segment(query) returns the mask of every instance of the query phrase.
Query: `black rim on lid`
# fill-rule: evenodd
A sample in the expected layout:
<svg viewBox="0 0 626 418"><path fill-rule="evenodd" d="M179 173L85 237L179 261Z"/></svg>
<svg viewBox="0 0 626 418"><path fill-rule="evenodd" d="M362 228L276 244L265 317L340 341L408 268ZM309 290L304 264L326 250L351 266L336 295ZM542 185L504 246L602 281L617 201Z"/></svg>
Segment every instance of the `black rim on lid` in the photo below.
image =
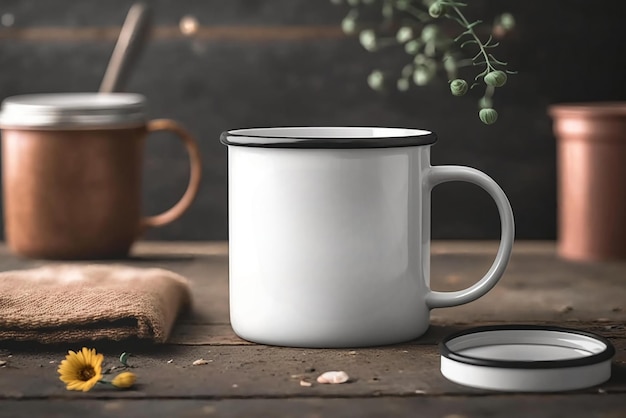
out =
<svg viewBox="0 0 626 418"><path fill-rule="evenodd" d="M444 338L439 345L440 354L445 357L455 361L471 365L500 368L521 369L547 369L564 368L585 366L600 363L611 359L615 354L615 349L608 339L598 335L588 332L566 328L547 326L525 325L496 325L472 328L452 334ZM605 345L605 349L599 352L583 357L571 359L555 360L517 361L493 359L488 359L465 355L450 349L448 343L457 338L470 335L498 331L535 331L539 332L543 331L565 333L578 335L594 339Z"/></svg>

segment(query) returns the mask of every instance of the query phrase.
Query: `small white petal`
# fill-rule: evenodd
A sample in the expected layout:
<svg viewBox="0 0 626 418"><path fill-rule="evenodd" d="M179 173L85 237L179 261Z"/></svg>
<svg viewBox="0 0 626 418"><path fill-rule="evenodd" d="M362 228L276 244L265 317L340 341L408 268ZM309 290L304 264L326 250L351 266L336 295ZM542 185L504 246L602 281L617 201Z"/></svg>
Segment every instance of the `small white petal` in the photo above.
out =
<svg viewBox="0 0 626 418"><path fill-rule="evenodd" d="M323 384L339 384L347 382L350 379L347 373L343 371L327 371L319 376L317 379L317 382Z"/></svg>
<svg viewBox="0 0 626 418"><path fill-rule="evenodd" d="M205 365L209 363L209 362L203 359L198 359L193 362L192 365L196 366L199 365Z"/></svg>

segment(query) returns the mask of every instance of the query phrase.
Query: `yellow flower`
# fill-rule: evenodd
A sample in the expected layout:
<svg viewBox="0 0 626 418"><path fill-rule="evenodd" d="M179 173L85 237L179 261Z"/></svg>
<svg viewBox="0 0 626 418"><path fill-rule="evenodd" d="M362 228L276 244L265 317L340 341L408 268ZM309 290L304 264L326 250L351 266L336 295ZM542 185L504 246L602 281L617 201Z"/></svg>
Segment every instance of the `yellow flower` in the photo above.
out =
<svg viewBox="0 0 626 418"><path fill-rule="evenodd" d="M70 350L67 356L61 363L58 369L60 376L60 380L64 382L67 390L88 391L102 378L102 370L103 354L97 354L95 349L89 349L85 347L77 353Z"/></svg>
<svg viewBox="0 0 626 418"><path fill-rule="evenodd" d="M130 388L135 383L136 377L135 373L127 372L122 372L115 377L111 382L112 385L118 388L123 388L121 389Z"/></svg>

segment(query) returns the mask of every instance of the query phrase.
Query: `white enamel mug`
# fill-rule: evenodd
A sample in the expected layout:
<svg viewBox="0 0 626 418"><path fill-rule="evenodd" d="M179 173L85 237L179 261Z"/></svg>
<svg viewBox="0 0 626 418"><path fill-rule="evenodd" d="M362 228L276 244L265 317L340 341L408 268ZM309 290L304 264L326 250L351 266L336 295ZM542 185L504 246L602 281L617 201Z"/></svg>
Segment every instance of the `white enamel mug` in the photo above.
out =
<svg viewBox="0 0 626 418"><path fill-rule="evenodd" d="M230 317L233 330L243 339L265 344L304 347L361 347L405 342L421 336L428 329L430 309L461 305L477 299L489 291L503 275L511 253L514 236L514 222L511 207L502 189L486 174L466 166L430 166L430 147L436 140L436 134L425 130L366 127L285 127L231 130L222 134L220 141L228 146L229 172L229 253ZM494 263L484 277L467 289L451 292L432 291L429 286L431 189L437 185L448 181L465 181L478 185L489 193L496 203L501 218L501 241Z"/></svg>

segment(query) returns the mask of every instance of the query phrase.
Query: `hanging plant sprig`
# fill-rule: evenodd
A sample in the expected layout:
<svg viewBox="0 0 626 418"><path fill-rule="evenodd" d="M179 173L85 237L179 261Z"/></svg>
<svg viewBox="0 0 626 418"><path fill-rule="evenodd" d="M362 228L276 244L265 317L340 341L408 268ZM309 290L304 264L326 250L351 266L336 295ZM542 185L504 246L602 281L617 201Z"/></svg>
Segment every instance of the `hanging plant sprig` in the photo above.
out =
<svg viewBox="0 0 626 418"><path fill-rule="evenodd" d="M412 59L402 67L398 79L396 70L373 69L367 79L368 86L377 91L386 91L391 85L390 81L396 78L396 88L400 91L408 91L413 84L419 87L431 84L441 72L446 74L451 92L454 96L463 96L471 89L484 83L485 91L479 101L479 119L486 124L493 124L499 116L494 108L492 98L496 89L506 84L508 74L515 73L506 69L507 63L497 59L491 51L499 45L491 36L485 41L479 37L477 28L484 22L479 20L470 22L461 11L468 5L458 0L330 0L336 4L346 4L351 8L342 22L342 31L348 35L358 35L358 39L363 48L370 52L377 52L390 47L395 48L400 47ZM515 26L515 21L511 13L504 13L497 17L491 30L497 37L502 36ZM441 20L453 19L462 29L456 38L449 36L442 28ZM467 68L477 69L470 82L459 76L460 69L467 73ZM468 47L477 48L470 54L463 53ZM382 20L371 20L377 14Z"/></svg>
<svg viewBox="0 0 626 418"><path fill-rule="evenodd" d="M478 85L477 81L482 78L485 84L485 92L479 103L479 119L486 124L494 124L498 117L498 113L492 106L492 97L496 88L504 86L507 81L507 74L515 74L511 71L499 69L506 67L507 63L497 59L489 50L497 47L499 43L494 41L491 35L484 43L477 34L474 28L481 24L481 19L470 23L459 8L464 7L468 4L455 1L437 0L429 8L429 13L434 19L443 16L452 19L459 23L465 30L453 40L457 43L466 38L460 45L460 49L470 44L478 46L478 52L471 59L472 65L484 67L475 77L470 89ZM468 89L468 82L462 79L455 79L450 81L450 88L453 95L460 96L465 94Z"/></svg>

